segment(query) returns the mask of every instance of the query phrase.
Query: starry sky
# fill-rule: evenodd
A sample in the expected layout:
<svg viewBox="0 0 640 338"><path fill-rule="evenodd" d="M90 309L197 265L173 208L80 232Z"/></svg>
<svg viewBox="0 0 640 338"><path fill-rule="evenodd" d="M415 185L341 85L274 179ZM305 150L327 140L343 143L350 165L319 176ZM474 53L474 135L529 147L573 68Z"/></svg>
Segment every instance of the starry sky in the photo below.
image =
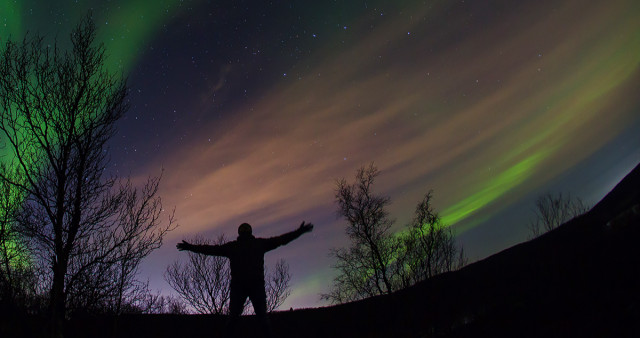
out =
<svg viewBox="0 0 640 338"><path fill-rule="evenodd" d="M129 77L131 109L118 125L118 133L110 144L112 172L133 177L137 183L164 170L161 193L165 207L175 207L179 226L143 264L139 277L149 280L152 288L166 294L173 292L161 276L169 263L187 258L174 249L176 242L199 234L214 238L221 234L233 237L240 222L252 223L256 236L267 237L295 229L303 219L315 223L315 231L265 256L268 267L282 257L290 264L293 292L282 308L322 306L318 294L327 291L334 273L329 248L348 245L334 202L335 179L352 178L357 168L373 161L381 171L374 190L392 197L389 209L398 232L410 221L416 204L428 190L434 190L434 205L444 221L451 226L472 263L526 239L536 196L549 191L569 193L593 205L640 161L640 3L634 0L554 1L548 0L428 1L209 1L199 0L25 1L1 0L0 5L0 41L37 31L64 44L70 30L90 9L108 54L106 68Z"/></svg>

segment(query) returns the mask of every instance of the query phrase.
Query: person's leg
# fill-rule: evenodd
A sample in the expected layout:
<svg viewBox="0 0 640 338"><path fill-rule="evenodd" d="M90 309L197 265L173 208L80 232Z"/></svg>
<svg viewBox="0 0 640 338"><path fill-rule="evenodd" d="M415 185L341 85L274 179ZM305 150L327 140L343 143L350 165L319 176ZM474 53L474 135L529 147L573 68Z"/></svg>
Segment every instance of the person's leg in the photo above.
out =
<svg viewBox="0 0 640 338"><path fill-rule="evenodd" d="M257 318L260 322L262 327L263 335L266 337L272 337L272 331L269 319L268 320L267 313L266 296L264 284L257 284L253 285L249 293L249 297L251 301Z"/></svg>
<svg viewBox="0 0 640 338"><path fill-rule="evenodd" d="M231 284L230 291L229 316L225 330L224 337L234 337L235 332L238 320L244 309L244 305L245 301L248 296L246 289L238 286Z"/></svg>

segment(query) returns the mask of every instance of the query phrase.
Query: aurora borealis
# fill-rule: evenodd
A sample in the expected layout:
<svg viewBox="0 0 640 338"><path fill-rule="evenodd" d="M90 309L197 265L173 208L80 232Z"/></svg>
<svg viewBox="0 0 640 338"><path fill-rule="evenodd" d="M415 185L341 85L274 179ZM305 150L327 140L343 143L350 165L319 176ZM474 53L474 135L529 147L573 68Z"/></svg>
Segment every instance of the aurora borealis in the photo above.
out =
<svg viewBox="0 0 640 338"><path fill-rule="evenodd" d="M293 292L283 308L319 306L318 293L326 291L332 276L329 248L346 244L341 220L336 219L333 193L335 178L351 178L359 166L374 161L381 171L375 190L392 198L390 211L398 231L411 218L415 205L428 190L434 189L435 205L445 223L452 225L472 262L526 239L527 225L536 196L547 191L568 192L593 204L640 161L640 20L640 4L633 0L591 1L418 1L351 1L310 4L302 1L0 1L0 40L34 30L65 41L69 29L91 8L109 57L109 68L129 76L131 107L110 148L114 172L142 179L164 170L161 192L165 206L175 206L180 225L144 263L141 276L162 292L171 292L161 275L168 264L183 257L175 249L175 243L200 233L206 236L233 235L241 222L251 223L257 236L271 236L293 229L303 220L315 223L314 233L266 256L267 264L284 257L291 266Z"/></svg>

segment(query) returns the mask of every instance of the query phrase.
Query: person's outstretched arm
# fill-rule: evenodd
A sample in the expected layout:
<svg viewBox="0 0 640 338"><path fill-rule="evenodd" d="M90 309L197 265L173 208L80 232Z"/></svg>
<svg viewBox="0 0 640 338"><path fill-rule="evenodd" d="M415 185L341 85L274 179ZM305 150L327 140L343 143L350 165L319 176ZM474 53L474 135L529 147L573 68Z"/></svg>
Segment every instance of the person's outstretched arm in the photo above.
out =
<svg viewBox="0 0 640 338"><path fill-rule="evenodd" d="M279 236L266 239L265 251L269 251L274 249L280 246L285 245L307 232L311 232L313 229L313 223L306 223L303 221L299 227L299 228L293 231L284 234Z"/></svg>
<svg viewBox="0 0 640 338"><path fill-rule="evenodd" d="M225 245L197 245L191 244L183 240L182 242L177 244L176 247L179 251L190 251L196 253L215 256L228 256L227 249Z"/></svg>

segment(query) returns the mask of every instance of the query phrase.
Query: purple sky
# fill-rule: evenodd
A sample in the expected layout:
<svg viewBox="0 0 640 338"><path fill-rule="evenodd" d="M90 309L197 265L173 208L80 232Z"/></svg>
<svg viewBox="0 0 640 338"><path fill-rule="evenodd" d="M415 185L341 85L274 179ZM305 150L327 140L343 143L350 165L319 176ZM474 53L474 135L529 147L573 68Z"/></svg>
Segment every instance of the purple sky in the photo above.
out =
<svg viewBox="0 0 640 338"><path fill-rule="evenodd" d="M403 1L393 5L385 1L350 1L310 4L304 1L118 1L54 1L42 7L34 1L0 4L0 38L33 30L62 37L91 7L110 58L108 66L129 76L131 107L111 145L113 171L139 179L164 171L161 193L166 208L175 207L180 227L168 235L164 245L145 261L140 275L163 293L172 293L161 274L171 262L187 258L174 249L177 241L197 235L234 237L239 223L252 223L256 236L267 237L295 229L303 219L316 225L314 232L266 255L267 266L284 257L291 267L293 293L282 308L320 306L318 293L327 291L333 277L329 248L347 245L343 221L336 218L333 194L336 178L351 178L359 166L373 162L382 170L374 189L391 197L390 212L398 232L411 219L415 206L427 190L434 189L436 207L445 222L452 226L472 262L526 239L535 197L547 191L569 193L593 204L640 161L640 100L638 96L640 53L640 8L636 1Z"/></svg>

